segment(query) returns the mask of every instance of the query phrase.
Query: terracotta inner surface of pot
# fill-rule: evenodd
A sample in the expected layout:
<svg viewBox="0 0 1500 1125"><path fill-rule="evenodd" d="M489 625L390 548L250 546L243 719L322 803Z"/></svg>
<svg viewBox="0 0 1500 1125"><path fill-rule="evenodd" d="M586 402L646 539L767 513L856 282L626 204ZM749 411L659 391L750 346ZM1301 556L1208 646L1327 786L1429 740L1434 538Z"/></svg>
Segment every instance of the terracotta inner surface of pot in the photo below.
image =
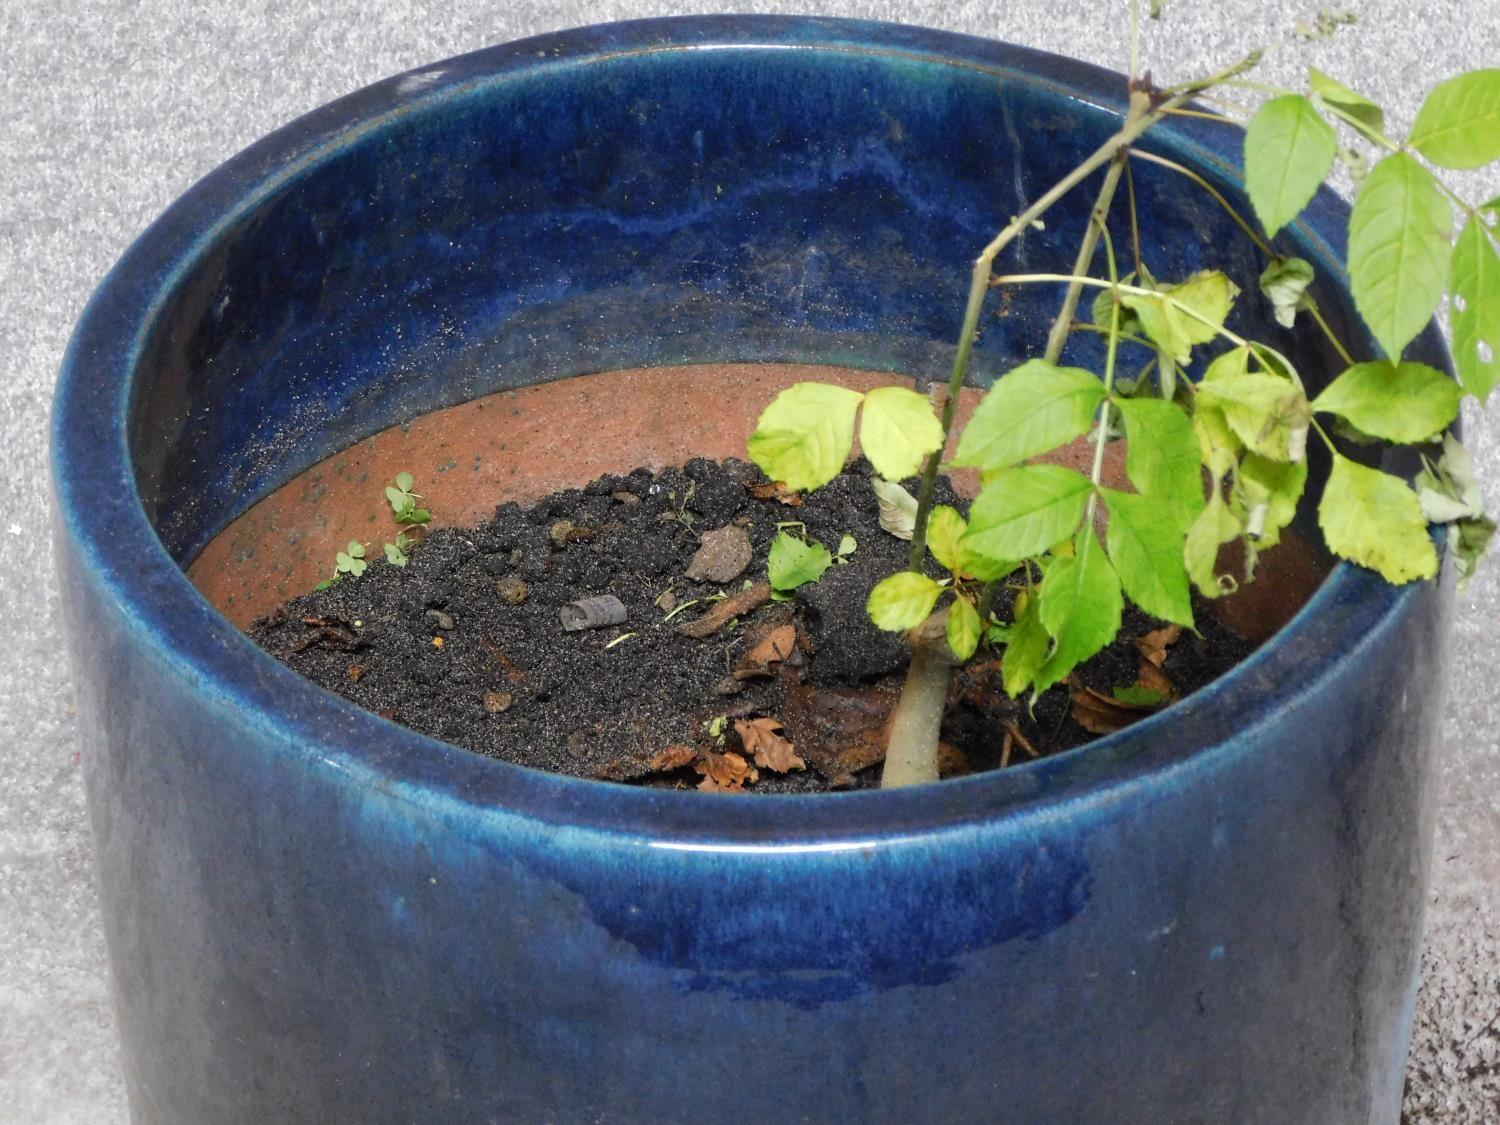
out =
<svg viewBox="0 0 1500 1125"><path fill-rule="evenodd" d="M431 413L376 434L317 464L251 507L216 537L186 569L191 582L240 629L333 574L333 556L352 540L366 543L370 560L381 557L381 543L397 533L383 489L401 472L410 472L433 517L432 526L469 526L487 519L501 501L531 503L561 489L582 486L601 475L682 464L693 458L742 458L759 414L777 392L799 381L833 382L859 390L912 382L902 376L840 367L785 364L710 364L613 371L504 391ZM1250 639L1262 640L1288 621L1328 573L1323 559L1294 536L1284 535L1282 545L1262 556L1256 581L1214 604L1222 621ZM1094 450L1082 439L1044 459L1089 471ZM1106 450L1105 483L1125 488L1123 442ZM967 388L960 400L956 433L961 432L981 394ZM970 497L978 490L978 473L962 470L952 476L957 491Z"/></svg>

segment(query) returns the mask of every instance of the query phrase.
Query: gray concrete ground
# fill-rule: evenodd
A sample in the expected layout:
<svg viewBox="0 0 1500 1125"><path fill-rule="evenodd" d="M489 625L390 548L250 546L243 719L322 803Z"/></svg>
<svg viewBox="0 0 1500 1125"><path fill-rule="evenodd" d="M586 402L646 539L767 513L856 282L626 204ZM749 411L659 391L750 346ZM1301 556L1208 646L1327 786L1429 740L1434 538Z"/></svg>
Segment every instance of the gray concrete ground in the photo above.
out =
<svg viewBox="0 0 1500 1125"><path fill-rule="evenodd" d="M1122 67L1124 6L1032 0L987 4L969 0L799 0L795 3L693 0L325 1L307 6L282 0L5 0L0 9L0 491L0 615L9 630L0 669L0 711L7 734L0 749L0 1121L106 1124L126 1119L80 788L68 674L59 648L46 528L44 429L53 379L68 334L89 292L132 237L190 183L255 138L318 104L392 73L481 46L571 25L634 17L720 10L803 11L896 20L1009 39ZM1453 692L1444 734L1440 809L1424 977L1406 1103L1410 1122L1500 1122L1500 937L1494 897L1500 882L1500 761L1496 755L1500 702L1493 677L1500 655L1500 567L1493 566L1462 598L1453 647ZM1358 6L1363 26L1311 50L1311 59L1385 103L1398 128L1408 122L1432 77L1500 62L1500 14L1489 4L1439 0L1380 0ZM1271 39L1317 4L1270 6L1250 0L1175 0L1149 38L1157 77L1186 77ZM1500 446L1494 421L1471 420L1469 433L1494 498L1500 498ZM1297 65L1278 57L1264 69L1274 80L1297 81Z"/></svg>

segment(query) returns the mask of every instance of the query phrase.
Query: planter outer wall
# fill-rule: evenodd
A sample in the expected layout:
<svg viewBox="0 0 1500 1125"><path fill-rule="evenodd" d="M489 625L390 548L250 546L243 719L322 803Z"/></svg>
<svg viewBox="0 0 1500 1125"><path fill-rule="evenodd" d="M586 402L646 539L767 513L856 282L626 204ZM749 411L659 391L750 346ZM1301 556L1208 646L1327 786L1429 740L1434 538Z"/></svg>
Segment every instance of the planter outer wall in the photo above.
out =
<svg viewBox="0 0 1500 1125"><path fill-rule="evenodd" d="M1447 589L1431 583L1396 589L1340 566L1291 625L1231 675L1160 716L1056 759L918 790L775 800L651 792L530 773L419 737L326 695L257 651L198 596L179 570L233 515L320 457L413 412L544 379L653 362L788 359L945 375L972 254L1005 220L1107 134L1120 109L1120 79L1049 55L947 34L843 21L734 17L611 25L496 48L387 81L309 115L247 151L193 189L130 250L87 310L64 367L55 413L56 532L110 959L134 1119L144 1122L385 1121L1394 1122L1412 1009L1429 836L1428 761L1440 704ZM1188 236L1156 272L1177 277L1238 242L1225 218L1181 185L1137 169L1143 209L1177 215ZM1056 295L1039 291L988 317L976 364L983 382L1042 332ZM1238 196L1234 135L1190 123L1150 142ZM1289 244L1337 279L1342 205L1325 194ZM1065 267L1087 210L1082 198L1018 248L1029 268ZM1228 251L1243 284L1242 328L1283 342L1255 298L1249 249ZM1348 332L1347 296L1325 283L1322 304ZM1296 350L1303 371L1328 370L1326 355Z"/></svg>

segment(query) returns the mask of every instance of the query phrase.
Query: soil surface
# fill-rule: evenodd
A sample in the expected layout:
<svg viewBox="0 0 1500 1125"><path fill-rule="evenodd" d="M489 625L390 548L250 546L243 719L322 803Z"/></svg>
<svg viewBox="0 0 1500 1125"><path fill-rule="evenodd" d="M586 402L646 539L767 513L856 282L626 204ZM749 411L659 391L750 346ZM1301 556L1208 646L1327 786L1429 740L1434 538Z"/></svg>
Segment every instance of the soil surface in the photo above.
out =
<svg viewBox="0 0 1500 1125"><path fill-rule="evenodd" d="M431 531L402 568L385 562L375 540L366 573L292 600L255 624L250 633L262 647L321 686L406 726L474 751L533 768L625 783L766 793L804 793L878 785L885 727L907 658L902 638L874 629L863 608L872 585L905 564L909 544L880 529L869 466L860 460L824 489L789 498L746 463L696 460L679 469L602 477L582 489L562 490L526 509L508 502L480 527ZM1201 634L1167 629L1131 608L1119 640L1080 670L1072 685L1049 690L1032 708L1004 696L997 658L983 649L955 676L942 734L944 776L990 769L1065 750L1198 689L1243 659L1254 646L1218 622L1202 603L1194 607ZM836 552L846 533L858 542L852 554L786 600L767 600L766 558L780 524ZM624 623L565 632L560 613L569 602L607 595L624 605ZM696 625L707 612L727 620L719 628ZM938 500L966 509L944 483Z"/></svg>

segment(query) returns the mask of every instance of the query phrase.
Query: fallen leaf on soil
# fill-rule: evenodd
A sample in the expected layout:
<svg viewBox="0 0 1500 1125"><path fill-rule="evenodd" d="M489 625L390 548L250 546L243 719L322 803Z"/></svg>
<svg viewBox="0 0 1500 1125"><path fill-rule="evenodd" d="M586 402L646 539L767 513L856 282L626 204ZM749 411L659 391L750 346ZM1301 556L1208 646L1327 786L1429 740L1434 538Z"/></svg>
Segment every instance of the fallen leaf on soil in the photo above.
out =
<svg viewBox="0 0 1500 1125"><path fill-rule="evenodd" d="M778 667L792 654L796 646L797 636L795 626L788 624L774 629L741 658L733 673L733 679L738 680L773 677Z"/></svg>
<svg viewBox="0 0 1500 1125"><path fill-rule="evenodd" d="M821 688L797 684L789 685L780 715L788 734L804 760L835 785L851 783L853 775L884 760L886 725L897 695L898 677L867 688Z"/></svg>
<svg viewBox="0 0 1500 1125"><path fill-rule="evenodd" d="M364 646L345 625L324 625L291 644L290 652L298 653L315 646L343 652L354 652Z"/></svg>
<svg viewBox="0 0 1500 1125"><path fill-rule="evenodd" d="M791 490L782 482L773 481L768 483L751 486L748 491L754 498L763 500L772 499L786 506L801 507L804 501L801 494Z"/></svg>
<svg viewBox="0 0 1500 1125"><path fill-rule="evenodd" d="M1136 686L1160 696L1166 703L1176 699L1177 693L1175 686L1162 669L1148 658L1142 657L1139 663L1138 681Z"/></svg>
<svg viewBox="0 0 1500 1125"><path fill-rule="evenodd" d="M1173 698L1170 682L1160 670L1143 657L1141 664L1142 680L1133 686L1136 692L1110 696L1086 687L1075 677L1069 677L1068 686L1072 705L1071 714L1075 721L1093 734L1106 734L1115 732L1166 706ZM1146 682L1147 676L1169 690L1163 691ZM1140 695L1140 699L1129 698L1131 694Z"/></svg>
<svg viewBox="0 0 1500 1125"><path fill-rule="evenodd" d="M780 773L806 769L806 762L795 753L794 745L779 733L784 729L780 721L771 717L763 717L747 721L735 720L735 728L747 752L752 753L756 765Z"/></svg>
<svg viewBox="0 0 1500 1125"><path fill-rule="evenodd" d="M692 747L680 744L673 744L656 754L646 763L647 772L660 773L669 772L691 764L697 756L697 751Z"/></svg>
<svg viewBox="0 0 1500 1125"><path fill-rule="evenodd" d="M731 525L703 533L700 546L691 560L685 574L688 579L721 584L731 582L744 572L753 559L753 549L748 535L743 527Z"/></svg>
<svg viewBox="0 0 1500 1125"><path fill-rule="evenodd" d="M876 477L871 481L877 498L879 514L879 523L882 529L900 539L909 541L913 538L918 504L917 499L899 484Z"/></svg>
<svg viewBox="0 0 1500 1125"><path fill-rule="evenodd" d="M1179 639L1182 630L1180 625L1168 625L1135 638L1135 645L1142 658L1159 669L1168 657L1167 649Z"/></svg>
<svg viewBox="0 0 1500 1125"><path fill-rule="evenodd" d="M721 754L707 750L693 768L704 777L697 787L702 790L711 791L741 791L746 784L758 781L758 772L739 754L731 751Z"/></svg>
<svg viewBox="0 0 1500 1125"><path fill-rule="evenodd" d="M744 616L771 601L771 587L768 581L763 581L724 599L702 616L678 627L679 633L697 639L706 638L722 626L735 618Z"/></svg>
<svg viewBox="0 0 1500 1125"><path fill-rule="evenodd" d="M524 673L514 660L501 650L489 638L481 637L480 642L500 666L512 684L523 684L526 678Z"/></svg>

